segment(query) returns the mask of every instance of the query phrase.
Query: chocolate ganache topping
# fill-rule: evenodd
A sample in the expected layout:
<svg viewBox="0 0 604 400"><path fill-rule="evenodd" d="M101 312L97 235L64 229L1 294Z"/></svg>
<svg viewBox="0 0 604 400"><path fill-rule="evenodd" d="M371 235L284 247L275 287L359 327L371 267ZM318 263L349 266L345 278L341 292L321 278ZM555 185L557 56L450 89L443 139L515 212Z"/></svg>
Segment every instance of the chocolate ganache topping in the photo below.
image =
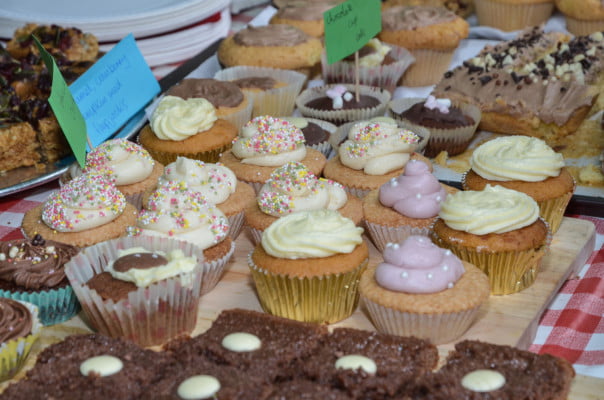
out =
<svg viewBox="0 0 604 400"><path fill-rule="evenodd" d="M139 253L135 253L126 255L119 258L114 262L113 267L114 271L123 272L133 269L147 269L166 265L168 262L167 258L161 255L154 253L148 253L143 252Z"/></svg>
<svg viewBox="0 0 604 400"><path fill-rule="evenodd" d="M274 24L272 25L253 27L249 27L236 33L233 38L236 44L243 46L288 46L300 44L306 42L310 37L301 30L290 25L282 24Z"/></svg>
<svg viewBox="0 0 604 400"><path fill-rule="evenodd" d="M31 290L56 286L66 279L64 268L64 264L72 258L78 251L77 247L62 243L43 239L40 235L36 235L32 240L15 240L0 243L0 279Z"/></svg>
<svg viewBox="0 0 604 400"><path fill-rule="evenodd" d="M450 107L447 113L443 113L437 108L431 109L425 106L423 102L419 102L403 112L401 116L416 124L433 128L448 129L452 129L464 126L472 125L474 122L471 117L464 115L458 107Z"/></svg>
<svg viewBox="0 0 604 400"><path fill-rule="evenodd" d="M237 86L242 89L253 89L268 90L274 88L278 82L274 78L268 77L246 77L248 78L243 78L232 81Z"/></svg>
<svg viewBox="0 0 604 400"><path fill-rule="evenodd" d="M25 305L17 301L7 298L0 298L0 343L4 343L11 340L26 336L31 332L32 326L32 317L30 312Z"/></svg>
<svg viewBox="0 0 604 400"><path fill-rule="evenodd" d="M203 98L208 100L215 108L224 107L237 107L244 100L244 96L240 88L235 84L231 82L212 79L202 79L190 78L183 80L178 84L169 89L166 94L180 97L184 99L195 98Z"/></svg>
<svg viewBox="0 0 604 400"><path fill-rule="evenodd" d="M423 27L452 21L456 18L456 14L443 7L421 6L398 6L386 9L382 13L382 21L383 29L391 31L402 30L412 30Z"/></svg>

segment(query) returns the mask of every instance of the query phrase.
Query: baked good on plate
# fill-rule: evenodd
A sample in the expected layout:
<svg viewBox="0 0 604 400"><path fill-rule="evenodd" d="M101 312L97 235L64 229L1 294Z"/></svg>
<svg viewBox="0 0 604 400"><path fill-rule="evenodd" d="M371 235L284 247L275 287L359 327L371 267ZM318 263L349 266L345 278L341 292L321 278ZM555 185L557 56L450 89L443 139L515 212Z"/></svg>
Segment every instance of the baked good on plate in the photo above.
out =
<svg viewBox="0 0 604 400"><path fill-rule="evenodd" d="M430 237L436 245L450 250L463 260L474 264L488 275L492 293L497 295L514 293L523 290L534 283L542 261L551 241L551 232L547 223L539 217L539 208L536 202L526 194L499 186L487 185L482 191L460 191L447 197L441 205L439 217L434 223Z"/></svg>
<svg viewBox="0 0 604 400"><path fill-rule="evenodd" d="M33 208L25 213L21 226L23 234L28 238L34 238L38 233L47 240L51 240L69 244L79 247L83 247L125 235L127 227L135 223L137 212L135 207L126 201L124 196L105 175L87 173L75 178L50 195L45 202Z"/></svg>
<svg viewBox="0 0 604 400"><path fill-rule="evenodd" d="M575 35L588 35L595 32L600 32L604 30L604 5L601 1L595 0L574 1L572 0L555 0L554 2L556 7L564 16L567 30Z"/></svg>
<svg viewBox="0 0 604 400"><path fill-rule="evenodd" d="M441 203L449 193L456 193L457 189L440 183L430 171L427 164L418 160L411 160L406 164L404 173L386 182L378 189L370 191L363 199L363 217L367 232L379 251L383 251L387 243L398 243L412 235L419 235L428 236L434 221L438 215Z"/></svg>
<svg viewBox="0 0 604 400"><path fill-rule="evenodd" d="M554 0L474 0L478 24L495 28L504 31L512 31L519 30L546 23L554 9Z"/></svg>
<svg viewBox="0 0 604 400"><path fill-rule="evenodd" d="M67 320L75 315L81 309L65 274L64 265L74 255L78 252L79 248L64 243L44 240L39 234L30 239L18 239L0 242L0 297L6 297L27 302L36 305L40 321L46 325L52 325Z"/></svg>
<svg viewBox="0 0 604 400"><path fill-rule="evenodd" d="M380 40L405 48L415 57L415 63L410 66L403 75L401 83L405 86L427 86L437 83L448 68L455 50L459 45L460 41L469 35L469 25L465 20L443 6L436 7L430 6L396 6L382 9L382 30L378 35Z"/></svg>
<svg viewBox="0 0 604 400"><path fill-rule="evenodd" d="M462 187L466 190L482 190L487 184L498 185L525 193L531 197L538 203L540 210L540 215L548 224L553 234L558 230L566 208L574 192L575 183L573 178L565 165L564 159L561 154L557 153L542 140L535 138L523 136L502 136L482 144L473 151L470 161L471 169L462 176Z"/></svg>
<svg viewBox="0 0 604 400"><path fill-rule="evenodd" d="M334 323L350 316L356 308L358 301L358 281L368 262L368 248L362 237L362 228L358 227L349 219L332 210L316 210L294 213L277 219L263 233L261 243L256 246L249 256L248 262L262 308L271 314L301 321L321 323Z"/></svg>
<svg viewBox="0 0 604 400"><path fill-rule="evenodd" d="M462 336L476 320L480 307L489 298L490 290L489 280L485 273L472 264L462 261L450 251L434 245L428 237L413 235L401 242L389 243L382 252L384 261L367 269L361 278L359 289L373 323L379 331L402 336L412 336L428 340L435 344L451 342Z"/></svg>
<svg viewBox="0 0 604 400"><path fill-rule="evenodd" d="M151 155L154 159L165 165L175 161L178 156L182 156L209 162L216 162L222 152L230 148L233 140L237 135L237 127L231 123L217 117L215 107L207 100L203 98L194 98L184 99L180 97L167 95L162 98L150 118L150 123L144 126L137 140Z"/></svg>

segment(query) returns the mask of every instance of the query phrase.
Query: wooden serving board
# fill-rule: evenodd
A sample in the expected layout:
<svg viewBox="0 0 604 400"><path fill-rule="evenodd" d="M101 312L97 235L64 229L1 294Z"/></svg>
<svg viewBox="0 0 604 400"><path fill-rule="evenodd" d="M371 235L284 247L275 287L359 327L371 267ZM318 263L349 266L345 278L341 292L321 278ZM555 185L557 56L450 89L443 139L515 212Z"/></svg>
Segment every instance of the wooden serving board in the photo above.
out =
<svg viewBox="0 0 604 400"><path fill-rule="evenodd" d="M504 296L491 296L482 308L476 322L460 339L477 339L497 344L511 345L526 350L534 339L539 322L540 317L565 281L574 277L593 252L595 244L595 226L589 221L565 217L558 232L554 235L549 252L545 257L535 283L530 287L518 293ZM242 308L262 311L254 290L254 286L246 262L247 256L253 247L245 230L237 240L235 253L223 277L216 287L201 299L197 325L192 335L203 333L222 310L232 308ZM25 367L14 379L18 379L34 364L36 355L45 347L62 339L68 335L78 333L87 333L91 331L79 316L64 323L45 328ZM604 380L579 375L574 381L570 399L594 399L601 395ZM351 317L334 325L369 330L375 329L368 318L362 304ZM381 256L374 246L370 246L370 263L376 264L381 261ZM441 358L455 345L451 343L439 346ZM4 383L0 387L0 391L8 384Z"/></svg>

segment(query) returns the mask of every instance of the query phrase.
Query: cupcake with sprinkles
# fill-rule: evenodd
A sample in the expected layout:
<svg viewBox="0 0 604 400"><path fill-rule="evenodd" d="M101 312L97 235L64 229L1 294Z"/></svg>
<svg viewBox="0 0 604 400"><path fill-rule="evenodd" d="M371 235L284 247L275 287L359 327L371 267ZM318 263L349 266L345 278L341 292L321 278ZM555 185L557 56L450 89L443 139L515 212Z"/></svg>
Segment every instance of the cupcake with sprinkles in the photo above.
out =
<svg viewBox="0 0 604 400"><path fill-rule="evenodd" d="M133 225L136 220L137 210L133 205L127 202L124 196L109 179L106 175L93 173L86 173L74 179L52 194L47 201L25 213L22 223L22 231L26 237L33 238L37 233L46 239L69 244L78 247L85 247L96 243L125 235L127 227Z"/></svg>
<svg viewBox="0 0 604 400"><path fill-rule="evenodd" d="M338 211L341 215L350 219L357 225L361 223L363 215L361 201L353 195L347 193L339 183L323 178L318 178L307 169L301 162L290 162L276 169L271 175L269 179L262 187L256 198L256 202L246 207L245 218L246 225L250 227L254 244L260 243L263 231L277 219L283 216L296 212L313 210L326 209Z"/></svg>
<svg viewBox="0 0 604 400"><path fill-rule="evenodd" d="M241 130L238 137L234 140L232 149L223 153L219 161L233 171L237 178L252 185L257 193L275 169L291 161L302 162L315 176L320 176L327 159L320 151L306 147L303 133L296 125L283 119L270 116L260 116L249 121Z"/></svg>
<svg viewBox="0 0 604 400"><path fill-rule="evenodd" d="M351 126L346 139L338 148L338 155L327 162L323 172L324 177L341 183L351 193L362 199L369 191L377 189L385 183L403 173L405 166L409 160L414 159L425 162L432 170L431 161L416 152L420 137L412 131L398 127L396 123L377 121L361 121Z"/></svg>
<svg viewBox="0 0 604 400"><path fill-rule="evenodd" d="M225 266L234 252L235 244L231 237L227 234L229 230L229 223L227 217L214 204L210 203L198 192L190 190L183 181L168 181L157 188L147 199L146 207L141 210L136 221L128 231L130 236L138 236L142 235L151 236L168 237L191 242L203 250L204 262L204 277L202 283L202 294L212 289L221 277Z"/></svg>
<svg viewBox="0 0 604 400"><path fill-rule="evenodd" d="M389 243L383 251L383 262L369 267L362 275L359 286L360 295L364 301L372 321L378 331L401 336L413 336L424 339L428 339L435 344L448 343L460 337L474 322L483 303L488 300L490 292L489 280L485 273L472 264L461 260L450 251L437 246L424 236L411 236L401 243Z"/></svg>
<svg viewBox="0 0 604 400"><path fill-rule="evenodd" d="M255 190L248 184L238 180L234 173L228 168L219 163L208 163L179 156L176 161L166 166L163 174L158 181L158 186L174 181L179 182L190 190L199 193L209 202L216 205L229 219L229 235L235 240L243 227L243 215L245 207L254 202Z"/></svg>

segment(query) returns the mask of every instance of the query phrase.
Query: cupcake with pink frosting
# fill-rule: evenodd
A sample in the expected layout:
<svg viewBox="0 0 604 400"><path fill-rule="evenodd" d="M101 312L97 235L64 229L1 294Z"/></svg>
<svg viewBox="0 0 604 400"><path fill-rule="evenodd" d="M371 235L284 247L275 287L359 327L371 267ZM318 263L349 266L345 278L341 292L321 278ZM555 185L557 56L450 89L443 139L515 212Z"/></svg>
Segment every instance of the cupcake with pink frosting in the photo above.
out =
<svg viewBox="0 0 604 400"><path fill-rule="evenodd" d="M383 262L369 267L361 277L359 289L371 319L378 331L401 336L413 336L429 340L435 344L447 343L455 340L464 334L476 319L479 309L489 296L490 290L488 277L477 267L461 260L450 251L436 246L428 237L412 235L404 241L397 243L390 243L383 249Z"/></svg>
<svg viewBox="0 0 604 400"><path fill-rule="evenodd" d="M446 197L448 193L455 193L457 189L440 183L430 170L429 166L423 162L416 160L411 160L407 164L403 174L385 183L379 188L368 193L363 199L363 212L367 231L376 247L382 252L388 243L400 242L412 235L428 236L432 225L439 213L441 203Z"/></svg>

